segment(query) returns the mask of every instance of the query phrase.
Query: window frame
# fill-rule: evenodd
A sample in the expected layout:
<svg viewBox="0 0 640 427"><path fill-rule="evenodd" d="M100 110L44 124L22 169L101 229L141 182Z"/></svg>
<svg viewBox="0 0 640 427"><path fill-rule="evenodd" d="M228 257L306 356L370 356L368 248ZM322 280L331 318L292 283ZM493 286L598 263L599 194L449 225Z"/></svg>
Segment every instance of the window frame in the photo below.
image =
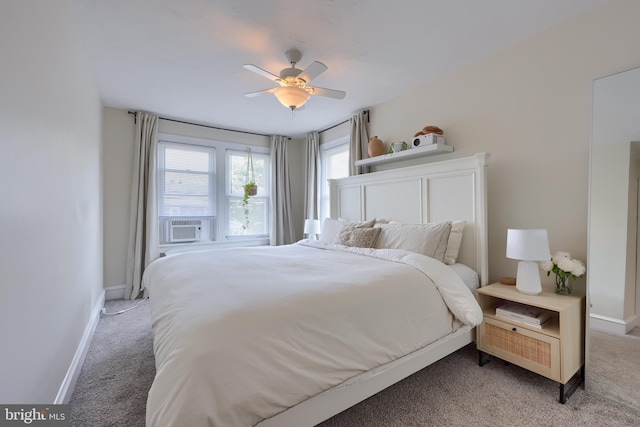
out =
<svg viewBox="0 0 640 427"><path fill-rule="evenodd" d="M253 156L266 156L265 171L267 182L270 178L270 151L268 145L256 145L193 137L164 133L158 133L157 143L158 147L157 183L158 187L158 219L160 223L165 216L160 215L161 198L164 185L161 181L161 145L171 145L187 147L192 147L196 150L200 148L214 150L214 172L212 191L214 192L213 211L213 217L188 217L182 216L173 218L188 219L212 218L210 240L205 240L205 236L201 241L187 243L160 243L161 248L174 248L187 245L220 244L228 242L247 243L252 240L264 244L269 237L267 225L266 234L228 236L228 223L229 219L227 197L227 151L240 152L247 152L247 148L251 148ZM268 225L268 208L270 201L270 187L264 188L267 210L267 216L265 220Z"/></svg>
<svg viewBox="0 0 640 427"><path fill-rule="evenodd" d="M158 142L158 196L158 209L159 217L174 217L174 215L163 215L164 209L164 205L165 187L165 181L163 178L168 170L164 163L164 157L162 154L166 148L184 149L185 145L192 147L190 151L200 151L210 153L209 162L209 171L205 173L208 175L208 183L210 188L216 189L217 174L216 161L217 155L217 151L215 147L211 147L198 145L188 144L190 145L166 141ZM201 215L197 217L211 217L215 213L217 208L216 197L211 197L209 193L209 211L212 215ZM193 174L198 174L202 175L206 172L184 170L172 170L171 171ZM175 217L196 217L189 215L175 215Z"/></svg>
<svg viewBox="0 0 640 427"><path fill-rule="evenodd" d="M335 140L321 144L319 148L319 160L318 183L319 187L318 191L319 199L319 217L322 225L325 218L330 217L330 196L329 192L327 168L328 164L327 160L327 156L341 152L346 151L348 157L350 137L348 136L344 136ZM349 174L349 163L347 163L347 177Z"/></svg>

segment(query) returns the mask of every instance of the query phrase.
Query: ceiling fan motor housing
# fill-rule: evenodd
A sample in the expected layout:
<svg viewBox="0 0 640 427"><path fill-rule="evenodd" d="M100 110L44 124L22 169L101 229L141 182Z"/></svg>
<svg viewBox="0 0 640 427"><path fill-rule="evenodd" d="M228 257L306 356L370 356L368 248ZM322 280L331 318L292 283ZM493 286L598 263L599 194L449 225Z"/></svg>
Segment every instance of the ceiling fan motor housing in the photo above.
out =
<svg viewBox="0 0 640 427"><path fill-rule="evenodd" d="M288 77L292 77L294 78L298 76L302 71L303 70L296 68L292 67L290 68L286 68L280 71L280 78L284 80Z"/></svg>

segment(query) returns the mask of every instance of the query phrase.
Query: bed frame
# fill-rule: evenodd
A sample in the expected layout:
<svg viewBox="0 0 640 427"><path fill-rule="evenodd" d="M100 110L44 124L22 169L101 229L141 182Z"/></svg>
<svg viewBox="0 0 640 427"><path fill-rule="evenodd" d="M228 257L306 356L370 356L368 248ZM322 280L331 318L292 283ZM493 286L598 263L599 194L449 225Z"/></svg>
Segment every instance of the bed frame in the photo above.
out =
<svg viewBox="0 0 640 427"><path fill-rule="evenodd" d="M458 261L476 270L480 278L480 286L488 284L486 170L489 154L480 152L474 156L354 176L330 181L331 207L331 217L364 220L384 218L405 223L425 223L452 220L467 220ZM474 341L474 329L465 327L435 343L362 376L362 380L354 379L321 393L258 424L259 427L313 426L339 413Z"/></svg>

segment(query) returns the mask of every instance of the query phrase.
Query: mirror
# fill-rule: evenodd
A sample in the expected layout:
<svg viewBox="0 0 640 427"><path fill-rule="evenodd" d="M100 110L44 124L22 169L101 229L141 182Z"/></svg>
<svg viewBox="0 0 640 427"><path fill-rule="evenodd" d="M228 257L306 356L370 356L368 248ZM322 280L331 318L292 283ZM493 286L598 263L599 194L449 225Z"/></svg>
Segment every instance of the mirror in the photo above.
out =
<svg viewBox="0 0 640 427"><path fill-rule="evenodd" d="M586 390L640 410L640 321L637 316L640 309L640 196L640 68L630 70L598 79L593 84L592 132L590 177L589 238L587 273L587 288L588 296Z"/></svg>

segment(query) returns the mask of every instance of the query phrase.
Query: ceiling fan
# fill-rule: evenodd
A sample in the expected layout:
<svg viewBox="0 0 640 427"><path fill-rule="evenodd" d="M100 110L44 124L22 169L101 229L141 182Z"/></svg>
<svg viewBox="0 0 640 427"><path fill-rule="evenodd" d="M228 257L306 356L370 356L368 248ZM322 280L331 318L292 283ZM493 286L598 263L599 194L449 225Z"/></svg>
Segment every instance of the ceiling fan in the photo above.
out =
<svg viewBox="0 0 640 427"><path fill-rule="evenodd" d="M284 53L291 66L280 71L280 75L278 76L252 64L245 64L243 67L279 84L280 87L272 88L254 92L246 93L245 96L252 97L267 93L273 93L276 97L284 106L293 110L298 109L304 105L310 97L310 95L315 95L339 99L344 99L346 92L337 90L324 88L313 86L307 86L311 81L327 70L327 66L320 62L315 61L303 70L295 67L296 63L300 62L302 55L300 51L294 48Z"/></svg>

